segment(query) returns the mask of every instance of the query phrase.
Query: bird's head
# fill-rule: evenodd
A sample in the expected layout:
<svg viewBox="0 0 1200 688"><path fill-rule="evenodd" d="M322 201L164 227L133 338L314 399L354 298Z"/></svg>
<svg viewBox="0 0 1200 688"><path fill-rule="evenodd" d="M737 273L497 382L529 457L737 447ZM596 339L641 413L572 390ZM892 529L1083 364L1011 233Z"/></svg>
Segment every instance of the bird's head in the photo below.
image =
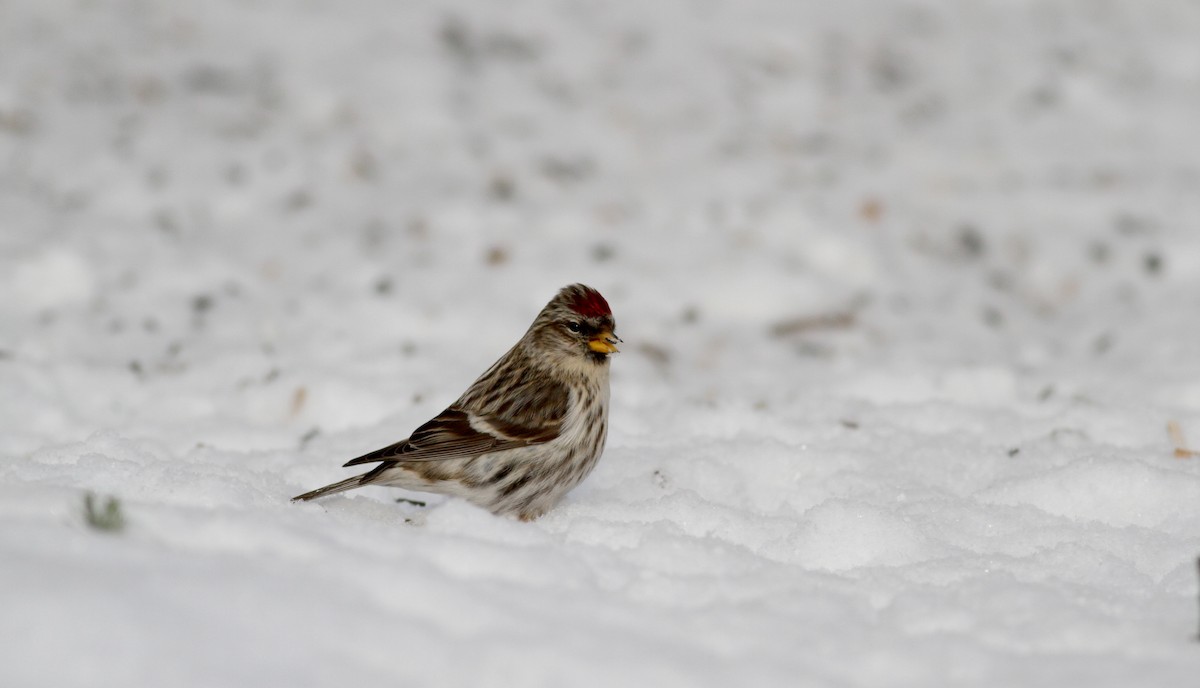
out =
<svg viewBox="0 0 1200 688"><path fill-rule="evenodd" d="M616 344L621 341L615 334L615 322L609 304L599 292L582 284L573 284L562 289L546 306L535 321L530 331L537 345L559 356L575 360L588 360L598 363L604 363L610 354L618 351Z"/></svg>

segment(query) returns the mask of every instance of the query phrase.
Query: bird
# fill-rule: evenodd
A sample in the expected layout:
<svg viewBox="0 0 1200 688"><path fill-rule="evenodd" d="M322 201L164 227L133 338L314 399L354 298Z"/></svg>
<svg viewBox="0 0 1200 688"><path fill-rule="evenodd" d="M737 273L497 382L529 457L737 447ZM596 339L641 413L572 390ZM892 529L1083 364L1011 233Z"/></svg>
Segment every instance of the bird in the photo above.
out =
<svg viewBox="0 0 1200 688"><path fill-rule="evenodd" d="M581 283L563 287L545 306L519 341L487 370L449 407L413 431L408 438L348 461L343 467L377 463L370 471L294 497L292 501L307 501L370 485L391 486L458 497L501 516L513 516L523 521L533 521L554 507L593 470L605 447L608 425L610 355L618 352L615 320L608 302L598 291Z"/></svg>

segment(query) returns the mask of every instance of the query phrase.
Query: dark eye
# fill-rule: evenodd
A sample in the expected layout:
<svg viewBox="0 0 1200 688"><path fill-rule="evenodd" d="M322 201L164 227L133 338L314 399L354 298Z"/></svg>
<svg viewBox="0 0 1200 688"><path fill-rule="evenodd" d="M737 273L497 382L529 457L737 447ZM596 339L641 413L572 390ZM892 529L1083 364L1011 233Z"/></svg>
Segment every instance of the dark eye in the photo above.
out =
<svg viewBox="0 0 1200 688"><path fill-rule="evenodd" d="M581 325L577 322L571 321L566 324L567 329L572 332L577 333L581 331Z"/></svg>

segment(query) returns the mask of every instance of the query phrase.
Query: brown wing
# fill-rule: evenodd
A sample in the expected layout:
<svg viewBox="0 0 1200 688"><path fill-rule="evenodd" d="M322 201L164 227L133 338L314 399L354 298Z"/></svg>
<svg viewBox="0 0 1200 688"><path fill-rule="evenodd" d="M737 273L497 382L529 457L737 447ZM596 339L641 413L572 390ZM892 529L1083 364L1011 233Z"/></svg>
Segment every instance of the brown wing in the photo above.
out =
<svg viewBox="0 0 1200 688"><path fill-rule="evenodd" d="M519 343L473 383L460 399L436 417L420 427L407 439L350 461L345 466L374 462L397 461L432 461L470 457L482 454L544 443L558 437L570 400L570 392L566 384L538 372L528 359L526 348Z"/></svg>
<svg viewBox="0 0 1200 688"><path fill-rule="evenodd" d="M468 457L547 442L557 436L560 423L534 428L525 427L497 418L490 419L472 415L453 405L420 427L407 439L348 461L344 466L387 461L434 461Z"/></svg>

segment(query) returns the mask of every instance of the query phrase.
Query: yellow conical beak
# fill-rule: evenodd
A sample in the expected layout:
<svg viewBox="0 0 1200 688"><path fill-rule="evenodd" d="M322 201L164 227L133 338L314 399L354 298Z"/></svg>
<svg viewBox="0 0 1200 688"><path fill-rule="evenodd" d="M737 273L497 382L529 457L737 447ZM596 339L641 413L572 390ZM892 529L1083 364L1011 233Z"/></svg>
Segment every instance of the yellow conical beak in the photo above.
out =
<svg viewBox="0 0 1200 688"><path fill-rule="evenodd" d="M598 353L609 354L620 351L615 345L622 341L611 332L606 330L598 334L588 341L588 345L591 350Z"/></svg>

